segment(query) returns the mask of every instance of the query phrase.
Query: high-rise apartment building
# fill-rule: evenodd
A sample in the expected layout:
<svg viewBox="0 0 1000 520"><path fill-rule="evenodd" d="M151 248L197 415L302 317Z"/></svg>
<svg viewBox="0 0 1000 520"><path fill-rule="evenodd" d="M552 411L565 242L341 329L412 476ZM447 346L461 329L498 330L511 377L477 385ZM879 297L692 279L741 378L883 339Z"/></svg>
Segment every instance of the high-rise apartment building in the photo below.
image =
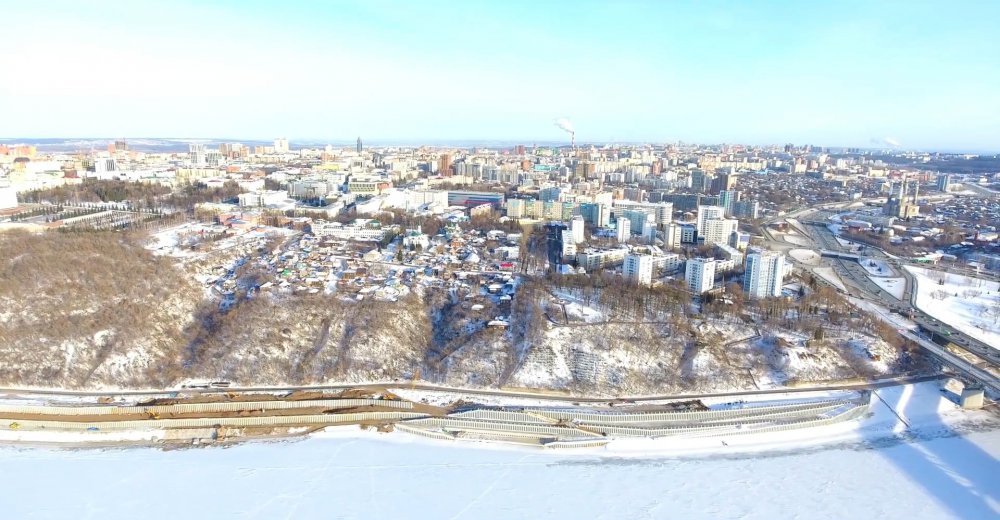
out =
<svg viewBox="0 0 1000 520"><path fill-rule="evenodd" d="M773 251L764 251L749 254L746 258L746 265L744 277L744 290L750 298L777 297L781 295L785 266L783 253Z"/></svg>
<svg viewBox="0 0 1000 520"><path fill-rule="evenodd" d="M646 219L643 223L641 236L644 242L651 245L655 244L657 236L657 226L653 216L648 214Z"/></svg>
<svg viewBox="0 0 1000 520"><path fill-rule="evenodd" d="M712 178L711 175L702 170L692 170L690 174L691 189L697 192L702 193L708 190L711 185Z"/></svg>
<svg viewBox="0 0 1000 520"><path fill-rule="evenodd" d="M561 243L561 250L562 260L565 264L574 259L577 253L577 249L572 230L563 230L560 235Z"/></svg>
<svg viewBox="0 0 1000 520"><path fill-rule="evenodd" d="M738 230L738 221L734 219L710 219L705 221L703 228L703 232L698 235L703 240L706 245L715 244L728 244L731 234Z"/></svg>
<svg viewBox="0 0 1000 520"><path fill-rule="evenodd" d="M734 172L728 172L726 173L716 175L711 181L710 191L713 195L724 191L732 191L735 185L737 176Z"/></svg>
<svg viewBox="0 0 1000 520"><path fill-rule="evenodd" d="M937 187L938 191L947 193L950 189L951 181L952 180L951 175L945 174L940 174L937 178Z"/></svg>
<svg viewBox="0 0 1000 520"><path fill-rule="evenodd" d="M714 259L702 258L689 258L686 264L685 277L686 284L689 291L695 294L702 294L712 289L716 270L716 262Z"/></svg>
<svg viewBox="0 0 1000 520"><path fill-rule="evenodd" d="M725 212L726 216L732 216L734 213L734 207L735 203L741 200L741 192L734 190L723 190L719 192L719 205L723 207Z"/></svg>
<svg viewBox="0 0 1000 520"><path fill-rule="evenodd" d="M576 215L570 220L570 229L574 243L577 244L581 243L585 241L585 222L582 216Z"/></svg>
<svg viewBox="0 0 1000 520"><path fill-rule="evenodd" d="M697 211L696 229L699 235L703 237L705 222L709 220L716 220L725 218L725 209L720 206L715 206L699 205Z"/></svg>
<svg viewBox="0 0 1000 520"><path fill-rule="evenodd" d="M625 217L619 217L617 220L617 240L619 243L623 243L627 242L630 238L631 232L631 224L629 219Z"/></svg>
<svg viewBox="0 0 1000 520"><path fill-rule="evenodd" d="M206 152L204 144L197 143L189 144L189 160L192 166L199 167L206 165Z"/></svg>
<svg viewBox="0 0 1000 520"><path fill-rule="evenodd" d="M446 177L452 176L452 158L451 154L446 153L439 156L438 163L438 171L439 175Z"/></svg>
<svg viewBox="0 0 1000 520"><path fill-rule="evenodd" d="M664 228L663 234L664 248L669 249L680 247L681 243L681 226L674 223L669 223Z"/></svg>
<svg viewBox="0 0 1000 520"><path fill-rule="evenodd" d="M639 254L628 254L625 258L623 266L623 273L626 279L633 283L648 286L652 284L654 259L651 255Z"/></svg>
<svg viewBox="0 0 1000 520"><path fill-rule="evenodd" d="M289 146L287 138L278 138L274 140L274 153L282 154L289 152Z"/></svg>
<svg viewBox="0 0 1000 520"><path fill-rule="evenodd" d="M579 211L584 220L592 224L596 227L607 227L611 220L611 210L610 205L599 203L579 203Z"/></svg>

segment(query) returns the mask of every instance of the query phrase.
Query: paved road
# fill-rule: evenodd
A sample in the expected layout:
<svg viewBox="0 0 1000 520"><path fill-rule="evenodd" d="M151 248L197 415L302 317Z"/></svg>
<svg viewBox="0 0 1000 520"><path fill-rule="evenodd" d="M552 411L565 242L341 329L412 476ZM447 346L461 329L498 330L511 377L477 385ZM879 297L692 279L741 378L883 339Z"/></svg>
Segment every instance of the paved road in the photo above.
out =
<svg viewBox="0 0 1000 520"><path fill-rule="evenodd" d="M71 397L103 397L126 396L149 397L162 396L179 392L194 394L215 394L233 392L279 392L363 389L378 390L388 388L412 389L435 392L517 398L540 399L568 402L602 403L613 401L637 401L684 400L710 398L841 390L866 390L935 380L947 377L943 374L923 375L886 378L863 383L839 384L793 388L783 388L715 393L669 394L657 395L609 397L582 397L542 392L460 388L420 383L411 385L405 382L389 382L385 383L288 386L236 387L226 388L143 390L102 391L77 391L44 389L0 388L0 394L6 394Z"/></svg>
<svg viewBox="0 0 1000 520"><path fill-rule="evenodd" d="M886 261L907 280L907 288L901 301L871 281L866 270L856 262L839 259L830 260L831 265L847 286L849 295L874 302L904 314L931 334L947 340L959 348L978 358L977 362L968 361L944 347L910 332L904 332L904 336L916 342L943 362L999 392L998 379L1000 372L1000 351L932 318L914 305L914 279L903 267L899 260L890 257L877 248L866 246L863 252L864 256ZM810 237L824 248L835 251L845 250L825 226L809 226Z"/></svg>

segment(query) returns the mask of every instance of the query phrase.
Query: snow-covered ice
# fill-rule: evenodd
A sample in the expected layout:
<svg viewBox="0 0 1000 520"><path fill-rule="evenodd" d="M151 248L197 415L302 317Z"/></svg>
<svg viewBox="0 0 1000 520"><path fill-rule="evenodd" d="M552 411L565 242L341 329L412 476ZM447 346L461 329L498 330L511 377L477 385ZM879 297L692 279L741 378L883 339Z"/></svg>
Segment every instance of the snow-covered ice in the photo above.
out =
<svg viewBox="0 0 1000 520"><path fill-rule="evenodd" d="M936 383L881 390L867 427L852 434L856 438L821 445L778 439L764 453L715 440L711 451L652 455L642 445L628 445L605 451L565 452L433 441L411 436L342 429L303 441L247 443L225 449L213 448L164 451L152 449L64 450L0 447L0 497L5 518L175 519L180 518L354 518L501 519L524 518L776 518L985 519L1000 516L1000 431L990 412L962 412L941 398Z"/></svg>
<svg viewBox="0 0 1000 520"><path fill-rule="evenodd" d="M954 328L995 348L1000 349L1000 283L950 273L946 273L910 266L903 267L912 274L916 280L916 306L922 311Z"/></svg>

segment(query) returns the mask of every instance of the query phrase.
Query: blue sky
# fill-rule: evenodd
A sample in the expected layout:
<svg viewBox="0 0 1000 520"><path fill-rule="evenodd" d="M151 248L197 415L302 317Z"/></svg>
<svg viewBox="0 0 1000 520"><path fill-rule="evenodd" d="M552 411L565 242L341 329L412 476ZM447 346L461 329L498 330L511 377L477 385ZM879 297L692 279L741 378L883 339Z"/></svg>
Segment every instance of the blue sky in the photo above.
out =
<svg viewBox="0 0 1000 520"><path fill-rule="evenodd" d="M776 143L870 146L872 139L891 138L909 148L1000 150L1000 1L776 1L734 2L692 1L611 2L445 1L273 2L253 1L77 2L35 1L0 6L6 25L0 35L5 80L0 81L0 136L161 136L186 137L350 139L414 141L454 139L557 140L565 137L551 122L562 115L574 121L579 141L666 141Z"/></svg>

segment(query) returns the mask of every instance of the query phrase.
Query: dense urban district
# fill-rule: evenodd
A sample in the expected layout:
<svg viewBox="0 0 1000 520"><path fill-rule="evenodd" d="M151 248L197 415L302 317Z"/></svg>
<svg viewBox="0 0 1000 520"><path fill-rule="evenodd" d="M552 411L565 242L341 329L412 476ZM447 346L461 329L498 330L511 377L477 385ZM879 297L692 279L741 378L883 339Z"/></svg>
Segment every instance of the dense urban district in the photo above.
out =
<svg viewBox="0 0 1000 520"><path fill-rule="evenodd" d="M995 157L795 146L591 145L476 147L366 147L360 138L350 146L292 146L286 138L267 143L137 140L0 144L0 385L78 389L174 388L183 385L282 385L427 382L469 388L549 389L589 395L664 394L672 392L770 389L825 382L860 382L957 370L970 381L991 384L1000 346L1000 242L1000 165Z"/></svg>

